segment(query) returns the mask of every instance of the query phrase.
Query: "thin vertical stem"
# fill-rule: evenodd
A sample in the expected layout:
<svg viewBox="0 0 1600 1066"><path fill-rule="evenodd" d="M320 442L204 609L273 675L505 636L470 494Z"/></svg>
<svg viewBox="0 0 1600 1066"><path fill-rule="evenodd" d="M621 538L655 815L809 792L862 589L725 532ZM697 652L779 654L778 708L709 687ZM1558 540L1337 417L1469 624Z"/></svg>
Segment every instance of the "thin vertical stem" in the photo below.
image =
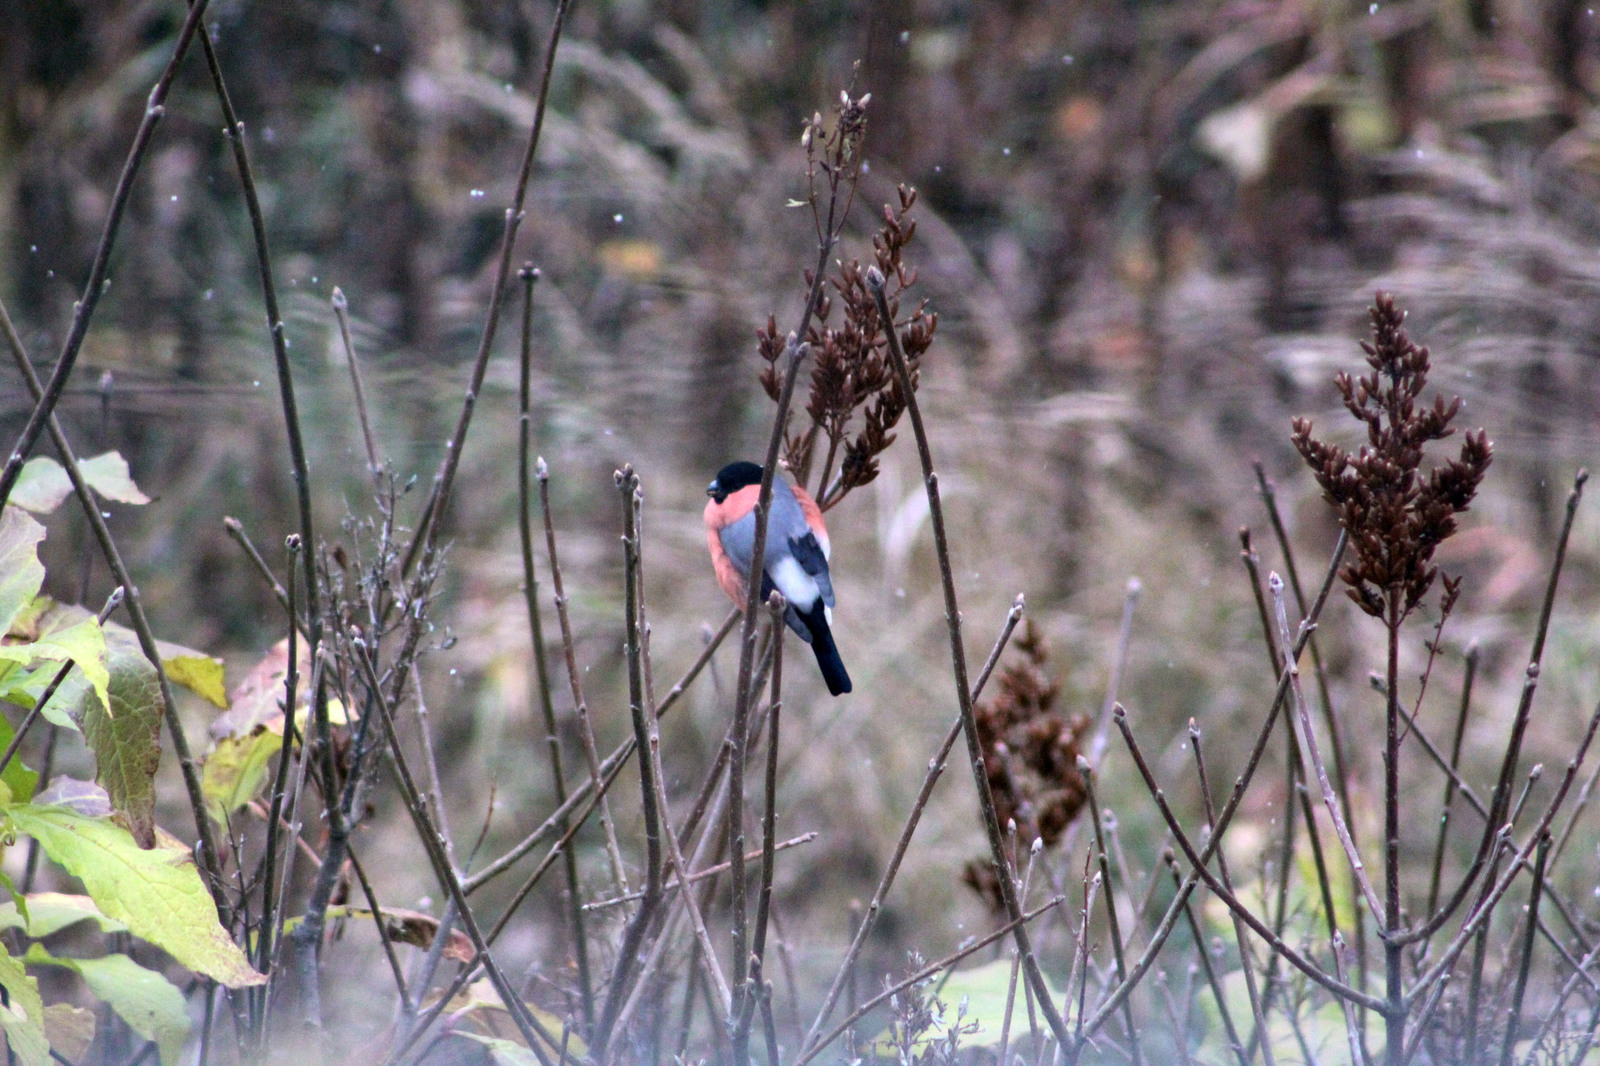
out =
<svg viewBox="0 0 1600 1066"><path fill-rule="evenodd" d="M290 534L285 543L289 569L285 608L288 616L287 659L284 683L285 694L283 734L270 797L264 854L261 919L258 927L256 969L269 974L275 930L279 837L290 764L293 760L294 740L296 735L295 710L298 704L299 656L295 582L295 569L301 560L302 545L299 534ZM264 1036L270 981L253 996L255 1039L259 1042Z"/></svg>
<svg viewBox="0 0 1600 1066"><path fill-rule="evenodd" d="M356 354L349 323L348 300L340 287L334 286L331 301L339 327L341 339L351 377L356 410L367 456L369 473L377 483L381 478L382 471L371 423L359 361Z"/></svg>
<svg viewBox="0 0 1600 1066"><path fill-rule="evenodd" d="M752 951L753 965L764 966L775 866L777 784L779 760L782 699L782 641L774 643L773 662L770 684L771 704L767 726L767 756L762 834L761 870ZM774 594L769 601L773 632L781 632L783 606L781 594Z"/></svg>
<svg viewBox="0 0 1600 1066"><path fill-rule="evenodd" d="M755 695L752 679L754 670L758 613L762 582L754 571L747 585L732 731L733 743L729 753L728 772L727 846L731 855L744 854L744 787L750 712ZM754 512L755 521L751 559L764 560L773 481L800 362L807 350L795 334L791 334L785 349L785 370ZM733 1012L735 1017L743 1016L748 974L748 891L746 874L742 863L735 863L730 872L732 918ZM746 1066L747 1057L735 1060L735 1066ZM808 299L807 316L815 302L815 296ZM774 641L782 641L781 630L773 635Z"/></svg>
<svg viewBox="0 0 1600 1066"><path fill-rule="evenodd" d="M1087 759L1079 756L1078 769L1085 788L1094 830L1095 850L1098 857L1099 875L1105 888L1107 926L1112 946L1116 977L1119 982L1127 980L1127 972L1116 904L1098 800L1093 785L1093 774ZM1132 1010L1132 997L1123 999L1122 1007L1132 1060L1135 1066L1141 1066L1143 1060Z"/></svg>
<svg viewBox="0 0 1600 1066"><path fill-rule="evenodd" d="M1211 960L1204 933L1194 916L1192 907L1185 896L1181 909L1196 947L1196 952L1208 986L1211 990L1227 1038L1228 1046L1242 1066L1249 1066L1250 1060L1227 1005L1226 997ZM1168 848L1165 858L1177 889L1181 895L1184 882L1183 874L1172 852Z"/></svg>
<svg viewBox="0 0 1600 1066"><path fill-rule="evenodd" d="M174 47L173 54L148 97L145 110L116 185L82 296L74 305L74 315L54 370L44 387L35 394L35 407L0 472L0 508L7 502L23 466L56 409L85 340L93 314L109 283L108 274L111 252L137 177L157 125L166 112L165 102L183 60L200 28L207 0L197 0L191 5Z"/></svg>
<svg viewBox="0 0 1600 1066"><path fill-rule="evenodd" d="M1274 1066L1275 1060L1266 1026L1265 1012L1256 977L1255 968L1244 923L1235 915L1232 919L1241 968L1252 1013L1255 1029L1249 1046L1251 1055L1258 1040L1266 1066ZM1202 734L1196 722L1191 718L1189 725L1190 739L1206 815L1208 834L1216 832L1216 814L1213 796L1202 748ZM1233 886L1224 850L1216 853L1219 878L1231 891Z"/></svg>
<svg viewBox="0 0 1600 1066"><path fill-rule="evenodd" d="M1004 840L989 784L974 714L961 629L961 622L939 489L927 435L900 340L888 308L884 275L873 266L866 273L866 282L876 301L898 382L910 416L922 466L944 596L946 621L958 704L991 855L1008 918L1014 925L1014 934L1028 981L1048 1024L1061 1047L1076 1054L1076 1045L1070 1045L1068 1032L1035 957L1005 853Z"/></svg>
<svg viewBox="0 0 1600 1066"><path fill-rule="evenodd" d="M1403 981L1403 946L1393 940L1402 925L1400 910L1400 840L1399 749L1400 705L1398 689L1399 675L1399 630L1403 615L1399 590L1391 590L1385 619L1387 644L1384 770L1385 840L1385 901L1381 917L1386 935L1384 944L1387 1001L1384 1013L1386 1036L1386 1060L1390 1066L1402 1066L1406 1009Z"/></svg>
<svg viewBox="0 0 1600 1066"><path fill-rule="evenodd" d="M1470 711L1472 691L1479 659L1479 647L1475 640L1467 650L1465 660L1466 665L1449 763L1450 771L1447 775L1436 843L1431 870L1430 883L1425 914L1432 914L1437 906L1440 889L1443 862L1446 849L1452 805L1456 791L1457 773L1466 726Z"/></svg>
<svg viewBox="0 0 1600 1066"><path fill-rule="evenodd" d="M541 275L529 262L518 273L523 285L523 298L519 370L518 503L519 540L523 567L523 586L533 648L534 678L544 729L544 745L548 752L557 806L565 806L568 796L558 729L554 708L539 600L539 583L534 559L532 505L531 325L534 287ZM589 963L585 921L575 851L570 848L563 848L568 908L586 1036L592 1032L595 1023L593 986ZM555 822L555 832L564 835L568 827L565 817Z"/></svg>
<svg viewBox="0 0 1600 1066"><path fill-rule="evenodd" d="M575 643L558 555L550 498L548 468L541 456L537 461L536 469L552 586L568 676L591 786L598 788L602 772L592 723L577 664ZM608 800L602 794L599 806L599 818L611 863L613 879L620 894L627 894L628 884Z"/></svg>
<svg viewBox="0 0 1600 1066"><path fill-rule="evenodd" d="M1547 860L1551 846L1551 836L1546 832L1539 836L1519 968L1511 1002L1508 1008L1500 1061L1501 1066L1510 1066L1520 1025L1520 1016L1529 978L1538 922L1538 913L1544 885Z"/></svg>
<svg viewBox="0 0 1600 1066"><path fill-rule="evenodd" d="M594 1059L603 1064L614 1025L630 985L630 977L646 931L654 918L662 896L662 825L653 760L648 757L651 727L644 703L642 665L640 655L638 567L640 549L634 510L639 481L630 464L616 473L615 479L622 496L624 517L625 623L630 709L636 742L641 752L639 763L646 849L646 886L641 903L626 930L618 954L605 1004L596 1029ZM735 862L734 869L742 869L742 862Z"/></svg>
<svg viewBox="0 0 1600 1066"><path fill-rule="evenodd" d="M426 548L430 553L438 543L440 515L446 507L479 392L484 379L497 332L501 302L511 274L516 237L524 216L524 204L546 111L557 50L573 0L557 0L546 48L540 82L535 100L534 115L511 205L506 209L497 263L472 374L457 424L431 488L430 495L399 569L402 576L408 573Z"/></svg>

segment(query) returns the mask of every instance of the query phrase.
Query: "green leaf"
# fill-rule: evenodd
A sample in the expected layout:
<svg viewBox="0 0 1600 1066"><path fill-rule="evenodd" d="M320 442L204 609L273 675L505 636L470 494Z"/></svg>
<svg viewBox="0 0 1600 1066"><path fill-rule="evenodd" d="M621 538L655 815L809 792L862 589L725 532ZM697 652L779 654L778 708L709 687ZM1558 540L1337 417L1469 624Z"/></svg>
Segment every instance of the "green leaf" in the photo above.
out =
<svg viewBox="0 0 1600 1066"><path fill-rule="evenodd" d="M50 457L40 456L28 460L24 465L8 501L33 513L46 514L53 512L73 491L69 477L60 463Z"/></svg>
<svg viewBox="0 0 1600 1066"><path fill-rule="evenodd" d="M51 1066L50 1047L44 1029L44 1008L36 980L27 974L21 962L12 956L0 944L0 987L5 990L7 1003L0 1004L0 1028L4 1033L9 1050L23 1066Z"/></svg>
<svg viewBox="0 0 1600 1066"><path fill-rule="evenodd" d="M936 999L945 1006L934 1025L914 1046L925 1049L930 1041L943 1039L948 1027L956 1024L959 1015L962 1026L976 1024L976 1031L960 1035L960 1044L965 1047L992 1047L998 1045L1004 1024L1006 1003L1011 989L1012 963L1009 958L1002 958L978 967L949 973L942 985L924 991L929 1000ZM1012 1033L1018 1033L1018 1016L1024 1019L1022 1028L1026 1029L1026 994L1020 984L1024 979L1019 972L1013 1007ZM886 1030L875 1039L874 1045L879 1055L892 1054L892 1039ZM1052 996L1058 1003L1064 999L1064 993L1046 982Z"/></svg>
<svg viewBox="0 0 1600 1066"><path fill-rule="evenodd" d="M61 728L81 733L80 720L88 703L93 699L93 687L80 670L68 674L42 712L46 721ZM59 664L46 661L25 675L7 697L20 705L31 709L53 681L60 668Z"/></svg>
<svg viewBox="0 0 1600 1066"><path fill-rule="evenodd" d="M109 820L84 817L64 807L19 804L6 811L17 830L34 837L50 857L80 879L104 915L126 923L132 933L164 949L185 967L236 989L266 981L250 967L242 952L219 923L215 904L204 886L187 847L162 833L154 849L140 849L126 829Z"/></svg>
<svg viewBox="0 0 1600 1066"><path fill-rule="evenodd" d="M154 814L155 797L154 780L160 757L159 736L164 710L157 673L129 633L108 631L108 662L110 667L109 708L92 699L85 701L81 723L84 736L97 761L96 781L106 790L114 808L124 819L141 847L152 847L155 841Z"/></svg>
<svg viewBox="0 0 1600 1066"><path fill-rule="evenodd" d="M87 484L103 497L118 502L137 505L147 504L151 501L137 486L132 479L126 460L115 450L79 462L79 470Z"/></svg>
<svg viewBox="0 0 1600 1066"><path fill-rule="evenodd" d="M106 634L93 614L82 607L62 604L40 595L13 623L11 632L14 637L25 637L27 642L0 646L0 657L33 669L20 673L13 669L0 676L0 694L11 701L31 709L59 672L59 663L71 661L81 670L68 675L42 713L50 723L78 731L88 700L87 692L92 689L103 704L108 697L109 671L106 659Z"/></svg>
<svg viewBox="0 0 1600 1066"><path fill-rule="evenodd" d="M156 1043L163 1066L174 1066L191 1027L182 992L160 974L139 965L125 954L113 954L98 958L80 959L54 957L39 944L32 944L24 960L32 964L65 967L80 974L93 995L108 1005L141 1037Z"/></svg>
<svg viewBox="0 0 1600 1066"><path fill-rule="evenodd" d="M108 689L110 677L107 661L107 647L105 634L97 618L80 608L70 611L53 607L40 621L38 638L29 646L37 657L55 662L70 661L79 667L103 704L109 699Z"/></svg>
<svg viewBox="0 0 1600 1066"><path fill-rule="evenodd" d="M8 790L11 802L26 802L32 798L37 785L38 773L25 766L20 757L14 756L0 774L0 782ZM0 753L9 747L15 735L14 729L8 720L0 715Z"/></svg>
<svg viewBox="0 0 1600 1066"><path fill-rule="evenodd" d="M25 923L29 920L30 912L27 899L17 888L11 876L0 872L0 887L3 887L10 897L11 902L7 904L13 912L20 914L21 919Z"/></svg>
<svg viewBox="0 0 1600 1066"><path fill-rule="evenodd" d="M37 546L45 537L45 527L18 508L6 507L0 514L0 633L8 633L17 618L32 602L42 586L45 570L38 558Z"/></svg>
<svg viewBox="0 0 1600 1066"><path fill-rule="evenodd" d="M39 939L49 936L81 921L95 920L102 932L126 932L127 925L106 917L88 896L49 892L39 892L26 897L13 897L13 902L0 905L0 929L19 928L30 938ZM25 899L25 905L19 910L16 899Z"/></svg>
<svg viewBox="0 0 1600 1066"><path fill-rule="evenodd" d="M210 816L220 824L258 795L265 784L271 759L282 747L281 728L276 732L262 725L251 735L244 737L225 737L219 740L211 753L205 757L202 780L202 790Z"/></svg>

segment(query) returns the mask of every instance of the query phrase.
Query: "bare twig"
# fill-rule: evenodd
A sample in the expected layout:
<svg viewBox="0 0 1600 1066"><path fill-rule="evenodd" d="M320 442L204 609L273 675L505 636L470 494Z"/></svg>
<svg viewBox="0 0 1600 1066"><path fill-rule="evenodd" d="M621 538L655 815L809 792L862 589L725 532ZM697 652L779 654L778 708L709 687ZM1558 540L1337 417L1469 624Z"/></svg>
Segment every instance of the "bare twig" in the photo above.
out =
<svg viewBox="0 0 1600 1066"><path fill-rule="evenodd" d="M768 1023L769 1040L776 1040L770 1025L770 985L763 985L760 975L764 968L775 864L777 786L782 695L782 640L774 640L770 706L767 724L767 756L762 824L761 861L756 913L751 952L752 975L758 989L766 989L760 997L765 1008L762 1014ZM769 599L770 630L775 633L782 633L785 604L782 594L774 590ZM742 1040L747 1044L751 1010L748 998L744 1013L736 1022L734 1043L737 1050ZM748 1051L735 1050L736 1057L745 1057Z"/></svg>
<svg viewBox="0 0 1600 1066"><path fill-rule="evenodd" d="M534 680L545 732L544 741L550 760L553 786L558 807L566 804L568 793L554 706L539 603L539 584L534 560L532 510L531 432L532 428L531 379L532 313L533 291L541 273L530 264L525 264L518 274L523 284L523 297L519 370L518 489L519 541L523 566L523 586L533 648ZM567 901L586 1035L593 1031L595 1003L589 963L583 903L575 853L571 848L563 848ZM567 827L564 820L556 823L555 832L564 833Z"/></svg>
<svg viewBox="0 0 1600 1066"><path fill-rule="evenodd" d="M516 236L524 217L524 204L546 112L556 53L573 0L557 0L545 51L540 83L535 99L534 116L511 203L505 213L495 275L489 293L488 305L470 380L457 423L431 487L430 494L400 566L402 578L425 552L431 553L438 544L440 517L448 502L476 402L488 366L498 328L500 307L511 275Z"/></svg>
<svg viewBox="0 0 1600 1066"><path fill-rule="evenodd" d="M1291 657L1285 659L1285 670L1290 680L1290 689L1303 736L1303 745L1322 792L1324 803L1349 862L1357 884L1374 916L1387 927L1386 912L1365 869L1365 865L1343 816L1324 761L1321 756L1307 705L1299 681L1298 667ZM1283 580L1274 572L1269 578L1281 638L1287 644L1290 639L1283 593Z"/></svg>
<svg viewBox="0 0 1600 1066"><path fill-rule="evenodd" d="M1095 850L1100 874L1105 887L1107 929L1111 940L1116 977L1119 982L1127 979L1127 973L1124 952L1102 823L1102 817L1093 783L1093 771L1087 758L1079 756L1078 769L1083 782L1094 829ZM1132 1010L1132 998L1124 998L1122 1007L1132 1060L1135 1066L1140 1066L1143 1060ZM1271 1065L1270 1054L1267 1061Z"/></svg>
<svg viewBox="0 0 1600 1066"><path fill-rule="evenodd" d="M1134 611L1142 590L1142 583L1136 578L1130 578L1126 585L1121 618L1105 695L1102 705L1100 719L1091 745L1090 762L1098 766L1109 739L1113 709L1119 697L1120 682L1128 660L1131 644L1131 631Z"/></svg>
<svg viewBox="0 0 1600 1066"><path fill-rule="evenodd" d="M630 922L620 945L605 1004L595 1027L594 1058L603 1065L616 1018L630 987L630 976L645 933L653 919L662 895L662 792L658 793L655 771L659 756L653 752L651 757L641 756L639 763L646 848L646 887L640 906ZM622 494L624 515L625 609L626 652L628 668L630 709L637 746L648 753L655 719L648 720L644 700L639 624L639 594L637 571L640 550L635 507L639 483L632 467L627 465L614 476Z"/></svg>
<svg viewBox="0 0 1600 1066"><path fill-rule="evenodd" d="M1199 869L1192 869L1185 877L1180 889L1153 933L1141 956L1129 970L1129 975L1097 1007L1086 1028L1091 1035L1119 1005L1149 970L1178 920L1181 909L1202 877ZM1289 677L1285 671L1280 678L1265 720L1258 732L1243 771L1236 780L1228 799L1217 816L1216 825L1200 854L1201 863L1209 862L1220 847L1223 836L1239 806L1259 765L1280 711L1288 697ZM1333 587L1348 543L1348 532L1341 531L1318 593L1301 625L1294 644L1293 655L1298 658L1315 627Z"/></svg>
<svg viewBox="0 0 1600 1066"><path fill-rule="evenodd" d="M1322 970L1279 937L1204 865L1206 856L1196 850L1172 812L1163 792L1155 780L1127 722L1126 712L1119 706L1116 721L1138 769L1170 830L1188 860L1192 873L1197 873L1215 895L1220 899L1275 951L1317 983L1338 996L1345 997L1369 1010L1383 1010L1385 1002L1342 983Z"/></svg>
<svg viewBox="0 0 1600 1066"><path fill-rule="evenodd" d="M879 1005L909 988L946 969L1013 933L1013 926L1019 922L1029 922L1062 903L1065 897L1057 896L1041 906L1020 916L1017 920L1009 921L989 934L976 940L957 951L921 969L858 1006L832 1030L795 1059L789 1066L802 1066L815 1058L857 1021Z"/></svg>
<svg viewBox="0 0 1600 1066"><path fill-rule="evenodd" d="M943 773L949 753L961 732L962 720L959 713L948 730L935 756L929 760L927 774L908 815L888 864L854 934L852 941L802 1045L804 1049L810 1049L837 1002L882 908L935 786ZM1023 615L1024 599L1018 594L975 687L972 698L976 701Z"/></svg>
<svg viewBox="0 0 1600 1066"><path fill-rule="evenodd" d="M642 897L642 892L636 891L624 897L617 897L589 902L582 905L586 912L602 910L636 901ZM687 884L694 884L726 872L731 865L730 861L723 861L688 874ZM809 831L776 843L773 848L774 852L779 852L815 841L820 833L816 831ZM683 883L675 877L665 882L662 891L668 895L683 887ZM747 864L762 861L764 849L754 849L746 853L744 860Z"/></svg>
<svg viewBox="0 0 1600 1066"><path fill-rule="evenodd" d="M74 304L74 315L60 355L46 386L34 391L35 407L0 473L0 508L6 504L24 465L55 410L80 353L92 316L109 283L107 276L112 249L139 172L157 125L166 112L165 102L183 60L200 27L208 0L196 0L191 6L175 43L172 55L148 97L145 109L116 186L81 298Z"/></svg>
<svg viewBox="0 0 1600 1066"><path fill-rule="evenodd" d="M584 694L576 657L576 648L557 549L550 498L548 467L541 456L535 463L552 584L565 661L583 749L588 765L590 786L598 785L602 773L592 721ZM602 796L599 804L600 822L605 839L613 878L619 894L630 890L608 801ZM629 741L636 745L636 737Z"/></svg>
<svg viewBox="0 0 1600 1066"><path fill-rule="evenodd" d="M1513 994L1508 1009L1500 1060L1501 1066L1511 1066L1520 1026L1520 1018L1530 972L1538 920L1539 903L1544 886L1547 861L1551 847L1551 838L1547 832L1539 836L1523 940L1520 963Z"/></svg>
<svg viewBox="0 0 1600 1066"><path fill-rule="evenodd" d="M368 460L369 474L377 481L381 478L382 469L371 424L359 362L356 354L349 323L348 300L340 287L334 286L331 301L339 327L342 344L351 376L353 392L358 419Z"/></svg>
<svg viewBox="0 0 1600 1066"><path fill-rule="evenodd" d="M866 272L866 281L876 301L883 322L890 355L912 423L922 467L944 594L946 620L957 698L992 858L1008 917L1015 925L1014 933L1025 973L1045 1017L1060 1046L1068 1047L1068 1033L1033 953L1005 853L1003 837L986 772L974 714L961 629L961 622L937 477L913 383L888 306L883 275L874 266Z"/></svg>
<svg viewBox="0 0 1600 1066"><path fill-rule="evenodd" d="M1255 1027L1250 1046L1253 1050L1258 1040L1267 1066L1273 1066L1274 1057L1266 1025L1265 1009L1257 982L1254 964L1244 923L1237 915L1232 915L1236 944ZM1203 752L1201 731L1192 717L1189 723L1190 739L1206 815L1208 834L1214 834L1216 814L1214 800ZM1230 891L1234 888L1224 851L1219 850L1216 855L1219 876ZM1119 981L1126 978L1119 974Z"/></svg>

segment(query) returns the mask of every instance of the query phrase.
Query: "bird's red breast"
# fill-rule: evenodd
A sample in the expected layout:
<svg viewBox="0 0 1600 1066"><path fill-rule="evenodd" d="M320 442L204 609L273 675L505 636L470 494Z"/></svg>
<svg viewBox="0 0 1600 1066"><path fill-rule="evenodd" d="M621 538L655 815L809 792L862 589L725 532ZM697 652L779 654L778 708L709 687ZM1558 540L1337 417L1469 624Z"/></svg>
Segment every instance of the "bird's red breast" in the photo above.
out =
<svg viewBox="0 0 1600 1066"><path fill-rule="evenodd" d="M759 497L759 485L750 485L727 495L721 503L713 498L707 501L703 514L708 546L718 584L741 611L747 603L748 591L745 576L728 556L722 545L720 534L723 529L750 518ZM791 490L800 506L807 525L817 538L825 557L830 554L830 543L820 509L812 497L802 488L791 486Z"/></svg>

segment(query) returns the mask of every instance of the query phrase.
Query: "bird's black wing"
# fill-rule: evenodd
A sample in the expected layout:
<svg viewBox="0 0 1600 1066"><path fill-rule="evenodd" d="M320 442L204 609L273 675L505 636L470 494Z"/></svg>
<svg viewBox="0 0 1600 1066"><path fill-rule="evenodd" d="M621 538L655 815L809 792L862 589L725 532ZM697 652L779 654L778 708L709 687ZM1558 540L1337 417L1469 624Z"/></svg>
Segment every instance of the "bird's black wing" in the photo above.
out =
<svg viewBox="0 0 1600 1066"><path fill-rule="evenodd" d="M829 607L835 606L835 598L827 559L814 533L808 530L804 536L789 539L790 550L803 569L817 582L823 603Z"/></svg>

